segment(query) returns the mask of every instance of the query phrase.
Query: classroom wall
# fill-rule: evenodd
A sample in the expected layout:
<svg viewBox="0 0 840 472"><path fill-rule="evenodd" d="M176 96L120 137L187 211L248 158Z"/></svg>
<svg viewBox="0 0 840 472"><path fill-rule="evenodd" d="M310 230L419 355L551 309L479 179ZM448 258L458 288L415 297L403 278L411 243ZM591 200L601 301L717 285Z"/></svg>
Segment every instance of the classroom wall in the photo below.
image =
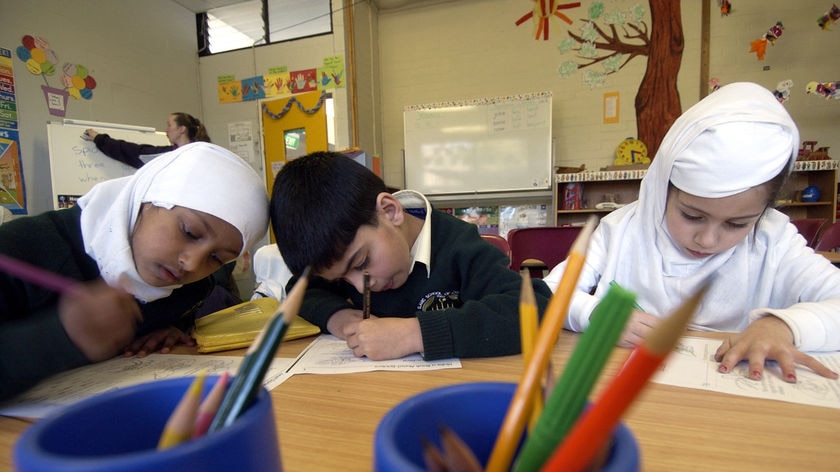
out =
<svg viewBox="0 0 840 472"><path fill-rule="evenodd" d="M383 154L387 184L402 186L403 106L549 90L553 92L553 133L555 137L555 165L576 167L584 163L591 171L613 163L615 146L626 137L636 135L634 100L646 63L646 57L635 58L617 73L609 76L602 87L590 88L583 83L581 71L568 78L558 77L557 66L572 56L558 52L557 45L570 27L565 22L551 20L549 41L534 40L533 21L516 27L515 21L532 9L533 1L487 0L464 0L444 2L425 0L397 9L379 11L378 22ZM787 108L800 127L803 139L818 140L820 146L831 146L831 157L840 158L840 100L827 100L803 93L807 81L840 81L836 51L840 45L840 24L827 31L820 30L815 21L831 6L831 2L792 2L781 0L757 2L735 1L731 15L723 17L712 0L710 13L709 76L720 78L722 84L738 81L755 81L772 90L782 80L791 79L795 82ZM701 1L682 0L681 9L685 45L678 82L683 111L700 100ZM762 36L779 19L786 25L782 36L768 50L764 62L749 53L749 42ZM603 93L617 91L620 95L620 122L613 124L602 123ZM602 1L607 10L624 9L649 3L636 0ZM591 1L584 0L580 9L563 11L574 20L584 18Z"/></svg>
<svg viewBox="0 0 840 472"><path fill-rule="evenodd" d="M42 36L49 41L61 64L65 62L84 65L98 82L91 100L69 98L66 118L146 126L162 130L169 112L182 111L201 117L203 112L199 94L194 15L171 0L53 0L0 0L3 24L0 30L0 46L15 51L24 35ZM46 126L48 121L61 119L49 115L41 87L46 82L52 87L61 88L60 74L45 78L30 73L15 55L13 62L22 161L29 215L52 209Z"/></svg>

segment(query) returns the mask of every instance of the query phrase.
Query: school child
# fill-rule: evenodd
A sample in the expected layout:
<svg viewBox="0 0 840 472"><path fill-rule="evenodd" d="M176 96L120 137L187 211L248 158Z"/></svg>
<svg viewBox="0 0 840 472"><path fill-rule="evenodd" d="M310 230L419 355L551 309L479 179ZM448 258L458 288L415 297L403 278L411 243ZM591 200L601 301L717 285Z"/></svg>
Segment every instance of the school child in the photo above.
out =
<svg viewBox="0 0 840 472"><path fill-rule="evenodd" d="M798 152L799 132L791 117L770 91L753 83L735 83L720 88L686 111L669 129L642 183L638 200L602 218L588 250L586 263L568 314L566 328L576 331L586 330L591 312L613 281L637 294L641 310L635 311L622 337L622 345L637 345L657 322L708 279L712 285L691 325L690 329L731 332L714 355L721 372L731 371L740 360L749 360L749 377L758 380L763 376L765 361L777 360L785 381L796 382L795 364L801 364L830 379L838 376L803 351L832 351L840 349L840 270L809 248L787 216L772 207L785 178L790 174ZM561 262L545 280L555 290L565 265Z"/></svg>
<svg viewBox="0 0 840 472"><path fill-rule="evenodd" d="M332 152L316 152L287 163L276 176L270 207L272 226L280 252L291 271L298 276L309 265L313 274L301 310L301 316L327 332L345 340L356 356L366 356L375 360L398 358L419 352L428 360L456 357L502 356L520 352L518 305L521 285L520 275L508 268L509 261L503 253L481 238L475 226L434 209L423 195L414 191L388 192L383 181L368 169L343 155ZM540 279L533 282L540 312L546 308L550 292ZM363 319L363 282L365 273L369 274L371 318Z"/></svg>
<svg viewBox="0 0 840 472"><path fill-rule="evenodd" d="M71 208L16 219L0 226L0 252L75 281L73 291L61 295L5 272L0 272L0 399L6 399L59 372L122 354L143 356L159 349L164 353L177 343L193 343L184 330L192 325L192 314L214 286L208 277L221 266L237 257L266 235L268 220L268 198L262 179L244 160L220 147L204 142L185 145L150 162L131 176L98 183Z"/></svg>

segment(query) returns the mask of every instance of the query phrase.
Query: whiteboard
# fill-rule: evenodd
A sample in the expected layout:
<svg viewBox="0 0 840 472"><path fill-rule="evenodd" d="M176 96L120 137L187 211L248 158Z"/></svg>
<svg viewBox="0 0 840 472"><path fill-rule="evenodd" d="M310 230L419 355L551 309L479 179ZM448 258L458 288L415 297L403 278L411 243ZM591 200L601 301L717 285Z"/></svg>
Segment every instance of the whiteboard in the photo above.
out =
<svg viewBox="0 0 840 472"><path fill-rule="evenodd" d="M404 111L405 171L406 188L416 190L428 195L468 194L550 189L552 184L551 92L538 93L406 107Z"/></svg>
<svg viewBox="0 0 840 472"><path fill-rule="evenodd" d="M53 204L56 209L72 205L78 197L83 195L96 184L103 181L133 174L136 169L101 153L93 142L83 140L81 136L86 129L91 128L100 133L105 133L116 139L120 139L141 144L148 144L165 146L170 144L165 133L157 132L153 128L88 121L75 121L65 120L65 122L49 122L47 126Z"/></svg>

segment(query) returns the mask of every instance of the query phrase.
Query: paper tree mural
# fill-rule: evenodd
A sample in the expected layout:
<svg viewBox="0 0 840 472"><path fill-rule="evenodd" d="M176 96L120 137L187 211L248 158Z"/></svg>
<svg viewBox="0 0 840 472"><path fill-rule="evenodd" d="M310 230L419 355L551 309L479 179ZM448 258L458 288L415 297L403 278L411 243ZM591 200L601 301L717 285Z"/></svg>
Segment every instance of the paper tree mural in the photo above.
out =
<svg viewBox="0 0 840 472"><path fill-rule="evenodd" d="M646 14L644 7L637 6L628 11L614 10L607 11L603 1L592 2L589 7L587 19L582 19L580 32L568 31L569 38L562 40L558 47L561 53L574 55L576 59L563 62L557 70L561 77L569 77L584 68L584 82L593 87L603 84L607 76L615 73L636 57L647 57L647 66L635 98L635 108L637 123L637 137L645 144L653 157L667 130L682 112L677 84L677 78L684 46L684 40L681 19L680 3L669 0L649 0L650 14L650 27L645 20Z"/></svg>

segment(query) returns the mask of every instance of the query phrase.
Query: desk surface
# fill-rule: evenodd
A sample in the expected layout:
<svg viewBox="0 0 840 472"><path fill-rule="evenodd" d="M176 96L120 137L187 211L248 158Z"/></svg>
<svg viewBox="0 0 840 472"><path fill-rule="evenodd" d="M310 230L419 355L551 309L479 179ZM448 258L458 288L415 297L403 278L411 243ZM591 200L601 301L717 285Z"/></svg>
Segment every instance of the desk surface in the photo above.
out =
<svg viewBox="0 0 840 472"><path fill-rule="evenodd" d="M729 395L650 383L624 419L634 433L640 447L644 471L714 470L762 471L827 471L840 469L840 410ZM475 381L518 381L522 371L521 355L496 358L462 360L463 368L418 372L377 372L329 375L295 375L272 391L283 464L286 471L372 471L372 448L374 432L381 417L392 407L409 396L438 386ZM30 423L24 420L0 417L0 470L11 470L11 449L18 436ZM553 354L555 369L562 370L579 337L569 333L563 333ZM313 338L284 342L277 354L281 357L295 357ZM616 348L604 373L611 378L619 368L628 351Z"/></svg>

